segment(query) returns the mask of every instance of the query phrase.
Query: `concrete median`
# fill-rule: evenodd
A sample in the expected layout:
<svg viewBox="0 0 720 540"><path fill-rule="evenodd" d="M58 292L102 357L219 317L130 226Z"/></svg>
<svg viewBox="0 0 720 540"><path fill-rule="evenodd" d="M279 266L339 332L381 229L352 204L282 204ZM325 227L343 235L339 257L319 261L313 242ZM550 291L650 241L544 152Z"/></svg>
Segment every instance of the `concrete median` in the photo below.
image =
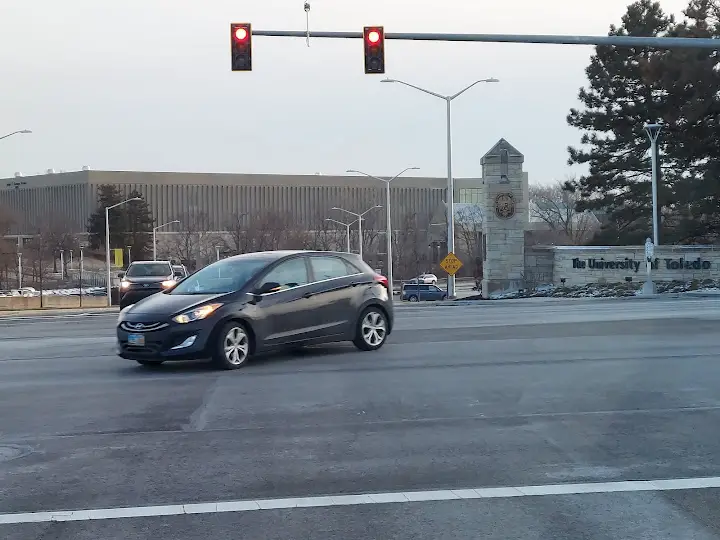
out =
<svg viewBox="0 0 720 540"><path fill-rule="evenodd" d="M82 304L80 297L74 296L44 296L41 303L41 297L21 297L0 297L0 315L7 312L43 311L47 309L59 310L74 309L95 309L107 307L107 300L105 296L100 297L94 296L82 297Z"/></svg>

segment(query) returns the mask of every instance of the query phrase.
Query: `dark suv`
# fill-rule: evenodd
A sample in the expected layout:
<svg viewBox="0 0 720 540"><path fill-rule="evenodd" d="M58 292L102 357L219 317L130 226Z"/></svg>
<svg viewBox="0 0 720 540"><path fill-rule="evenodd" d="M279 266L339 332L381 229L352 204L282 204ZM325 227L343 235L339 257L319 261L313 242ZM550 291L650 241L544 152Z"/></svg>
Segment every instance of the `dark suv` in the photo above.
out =
<svg viewBox="0 0 720 540"><path fill-rule="evenodd" d="M136 261L130 264L126 272L119 275L121 279L120 290L120 308L123 309L128 306L136 303L140 300L154 294L173 287L179 279L183 279L173 269L171 263L167 261Z"/></svg>

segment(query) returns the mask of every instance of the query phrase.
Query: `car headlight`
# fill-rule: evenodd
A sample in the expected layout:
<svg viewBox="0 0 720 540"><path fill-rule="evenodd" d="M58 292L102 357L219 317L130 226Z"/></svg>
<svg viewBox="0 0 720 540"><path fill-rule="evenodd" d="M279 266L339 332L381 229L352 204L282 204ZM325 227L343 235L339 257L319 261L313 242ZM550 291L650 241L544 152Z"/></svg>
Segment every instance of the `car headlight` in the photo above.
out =
<svg viewBox="0 0 720 540"><path fill-rule="evenodd" d="M126 289L130 286L130 282L126 281L122 281L120 285L121 289Z"/></svg>
<svg viewBox="0 0 720 540"><path fill-rule="evenodd" d="M218 303L202 306L175 316L172 320L177 323L184 324L207 318L209 316L224 304Z"/></svg>
<svg viewBox="0 0 720 540"><path fill-rule="evenodd" d="M174 280L166 280L161 283L162 287L166 289L175 286L177 282Z"/></svg>

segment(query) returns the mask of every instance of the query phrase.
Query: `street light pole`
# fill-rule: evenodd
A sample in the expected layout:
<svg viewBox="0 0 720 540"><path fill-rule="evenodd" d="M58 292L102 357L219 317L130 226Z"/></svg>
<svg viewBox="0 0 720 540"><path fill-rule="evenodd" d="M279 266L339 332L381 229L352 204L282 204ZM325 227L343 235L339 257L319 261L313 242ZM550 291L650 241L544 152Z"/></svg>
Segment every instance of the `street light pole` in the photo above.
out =
<svg viewBox="0 0 720 540"><path fill-rule="evenodd" d="M358 170L349 170L346 172L360 174L386 183L386 222L387 248L387 275L389 283L389 289L392 295L394 290L393 287L393 270L392 247L391 201L390 192L390 186L392 181L409 170L419 170L419 167L408 167L393 177L388 179L374 176Z"/></svg>
<svg viewBox="0 0 720 540"><path fill-rule="evenodd" d="M157 260L157 252L156 231L161 228L162 228L171 224L178 224L181 222L178 220L174 220L169 222L168 222L153 228L153 260Z"/></svg>
<svg viewBox="0 0 720 540"><path fill-rule="evenodd" d="M362 260L363 258L363 248L362 225L362 220L364 216L371 211L375 209L382 208L382 205L375 205L364 212L359 214L354 212L349 211L345 209L337 207L333 207L332 210L339 210L347 213L356 217L357 217L358 226L359 234L359 255Z"/></svg>
<svg viewBox="0 0 720 540"><path fill-rule="evenodd" d="M454 183L452 173L452 145L451 122L451 105L452 101L479 83L495 83L500 81L494 78L480 79L474 82L458 92L452 95L443 95L397 79L385 79L381 82L398 83L404 85L446 101L447 129L447 179L448 183L447 188L447 232L448 238L447 240L448 252L454 252L455 248L454 238L455 234L454 225ZM455 298L455 277L448 274L447 285L447 298Z"/></svg>
<svg viewBox="0 0 720 540"><path fill-rule="evenodd" d="M343 225L346 229L346 252L351 254L350 241L350 228L352 224L354 224L357 220L350 223L346 223L330 218L326 218L326 221L333 222L337 224Z"/></svg>
<svg viewBox="0 0 720 540"><path fill-rule="evenodd" d="M651 148L651 158L652 170L651 174L652 194L652 213L653 241L654 246L659 246L659 240L658 205L657 197L658 185L657 141L663 125L655 123L653 124L646 124L644 128L650 140Z"/></svg>
<svg viewBox="0 0 720 540"><path fill-rule="evenodd" d="M17 134L29 134L33 131L25 129L27 130L21 130L13 132L10 133L3 136L0 136L0 140L10 137Z"/></svg>
<svg viewBox="0 0 720 540"><path fill-rule="evenodd" d="M142 199L139 197L135 197L105 208L105 217L106 225L105 229L106 243L106 281L107 303L108 307L112 307L111 286L110 252L110 238L109 215L109 210L113 209L117 207L132 201L138 201Z"/></svg>

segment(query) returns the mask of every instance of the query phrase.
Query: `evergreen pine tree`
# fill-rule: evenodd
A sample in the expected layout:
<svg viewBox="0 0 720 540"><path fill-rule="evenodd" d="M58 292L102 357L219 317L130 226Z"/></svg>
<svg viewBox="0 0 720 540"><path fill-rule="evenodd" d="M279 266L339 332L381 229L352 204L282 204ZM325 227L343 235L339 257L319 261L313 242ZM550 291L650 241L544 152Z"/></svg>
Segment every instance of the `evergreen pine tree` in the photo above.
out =
<svg viewBox="0 0 720 540"><path fill-rule="evenodd" d="M106 223L105 208L122 202L124 198L120 190L115 185L99 185L97 192L97 208L91 215L88 220L87 230L89 234L89 244L91 249L96 250L104 251L105 247ZM111 249L124 249L125 233L124 235L125 219L123 213L123 208L119 207L109 211L110 239L110 243Z"/></svg>
<svg viewBox="0 0 720 540"><path fill-rule="evenodd" d="M656 49L633 47L598 46L586 71L590 87L580 89L579 96L584 110L572 109L567 118L568 124L584 131L580 148L568 148L570 155L568 164L589 164L589 173L567 188L579 192L578 210L599 210L606 213L609 223L596 238L594 242L604 244L642 244L651 231L651 194L649 148L649 140L643 129L645 123L664 119L667 108L667 95L650 68L654 59L664 53ZM639 0L628 6L620 27L611 26L609 35L652 36L664 36L674 28L674 19L663 12L658 2L650 0ZM661 206L667 204L674 181L674 162L664 161L664 189L660 191L659 201ZM661 148L671 144L671 138L666 134L661 140Z"/></svg>
<svg viewBox="0 0 720 540"><path fill-rule="evenodd" d="M154 219L149 205L138 191L133 191L129 194L128 198L140 197L142 200L129 202L125 213L126 219L126 232L125 245L130 246L131 250L132 260L142 260L147 258L151 255L152 245L152 231L154 224Z"/></svg>
<svg viewBox="0 0 720 540"><path fill-rule="evenodd" d="M716 242L720 231L720 73L717 69L720 58L717 50L701 49L672 49L654 63L655 74L667 90L669 106L665 116L673 145L670 149L682 171L681 178L676 182L668 241L688 243ZM673 34L680 37L712 38L720 36L720 26L718 19L720 4L717 0L691 0L684 12L686 20L677 26Z"/></svg>

